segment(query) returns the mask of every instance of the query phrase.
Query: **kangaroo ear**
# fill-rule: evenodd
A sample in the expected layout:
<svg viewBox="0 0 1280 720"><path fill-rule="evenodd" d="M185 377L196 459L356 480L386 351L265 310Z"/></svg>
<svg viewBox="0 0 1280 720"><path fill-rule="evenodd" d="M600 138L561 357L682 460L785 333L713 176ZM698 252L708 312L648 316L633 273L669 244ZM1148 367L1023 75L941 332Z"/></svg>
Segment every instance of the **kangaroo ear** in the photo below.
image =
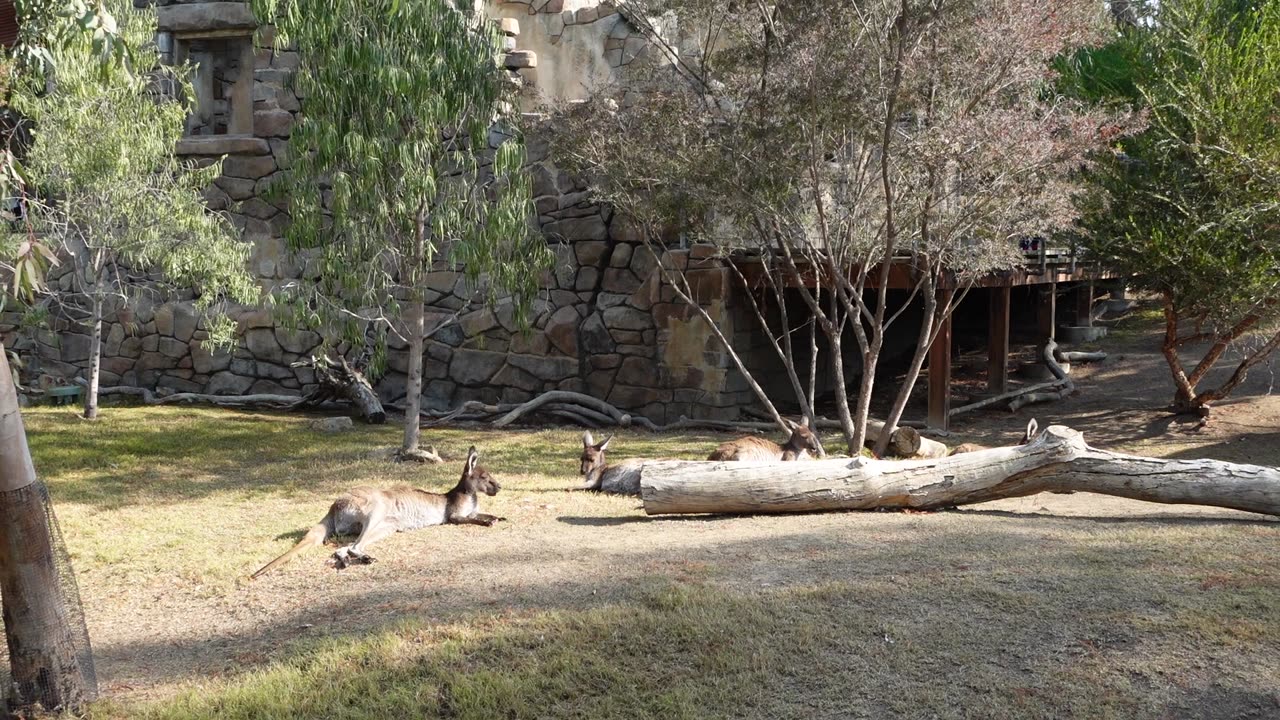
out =
<svg viewBox="0 0 1280 720"><path fill-rule="evenodd" d="M608 438L599 445L597 449L601 451L605 450L614 436L612 433Z"/></svg>
<svg viewBox="0 0 1280 720"><path fill-rule="evenodd" d="M478 454L475 446L470 446L466 460L466 471L469 472L473 471L478 461Z"/></svg>
<svg viewBox="0 0 1280 720"><path fill-rule="evenodd" d="M1027 426L1024 435L1024 443L1030 442L1035 436L1038 429L1038 424L1035 418L1031 418Z"/></svg>
<svg viewBox="0 0 1280 720"><path fill-rule="evenodd" d="M584 432L583 437L583 441L584 447L589 447L594 445L594 440L591 432L589 430Z"/></svg>
<svg viewBox="0 0 1280 720"><path fill-rule="evenodd" d="M807 415L801 418L800 427L809 428L810 424L809 418Z"/></svg>

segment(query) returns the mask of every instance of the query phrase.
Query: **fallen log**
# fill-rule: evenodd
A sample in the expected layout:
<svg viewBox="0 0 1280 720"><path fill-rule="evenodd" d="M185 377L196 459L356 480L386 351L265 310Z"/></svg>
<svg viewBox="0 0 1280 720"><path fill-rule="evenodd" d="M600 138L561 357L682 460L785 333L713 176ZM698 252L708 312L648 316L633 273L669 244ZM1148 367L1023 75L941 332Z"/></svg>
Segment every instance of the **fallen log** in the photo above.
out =
<svg viewBox="0 0 1280 720"><path fill-rule="evenodd" d="M1210 460L1165 460L1103 451L1088 446L1079 432L1063 426L1049 426L1030 444L981 451L928 460L882 461L862 458L783 463L652 461L641 468L641 493L646 514L721 513L770 513L842 510L899 509L931 510L1048 492L1091 492L1159 503L1206 505L1280 516L1280 469Z"/></svg>
<svg viewBox="0 0 1280 720"><path fill-rule="evenodd" d="M328 358L312 358L309 364L313 367L319 386L298 404L299 409L313 407L332 399L342 399L350 403L369 424L383 424L386 419L386 413L373 387L364 375L349 364L344 357L338 356L336 361Z"/></svg>
<svg viewBox="0 0 1280 720"><path fill-rule="evenodd" d="M1046 365L1057 380L1057 387L1040 392L1027 392L1011 400L1009 407L1011 412L1015 412L1022 407L1031 404L1062 399L1075 392L1075 386L1068 373L1059 363L1056 356L1058 347L1054 340L1049 339L1044 349L1044 360Z"/></svg>

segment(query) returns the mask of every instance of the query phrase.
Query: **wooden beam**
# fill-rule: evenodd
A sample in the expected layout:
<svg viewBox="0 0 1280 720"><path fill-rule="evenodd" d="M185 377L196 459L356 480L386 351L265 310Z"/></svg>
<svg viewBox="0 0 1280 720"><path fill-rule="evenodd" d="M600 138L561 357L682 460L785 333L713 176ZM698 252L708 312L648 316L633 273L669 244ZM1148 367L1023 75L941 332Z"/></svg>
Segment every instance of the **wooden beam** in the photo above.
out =
<svg viewBox="0 0 1280 720"><path fill-rule="evenodd" d="M951 363L952 319L949 315L943 322L929 350L928 359L929 364L928 385L928 427L947 430L949 426ZM953 290L937 290L939 308L946 308L951 301Z"/></svg>
<svg viewBox="0 0 1280 720"><path fill-rule="evenodd" d="M1007 392L1009 375L1008 368L1011 292L1011 287L992 288L988 291L989 301L988 374L987 389L989 393L998 395Z"/></svg>

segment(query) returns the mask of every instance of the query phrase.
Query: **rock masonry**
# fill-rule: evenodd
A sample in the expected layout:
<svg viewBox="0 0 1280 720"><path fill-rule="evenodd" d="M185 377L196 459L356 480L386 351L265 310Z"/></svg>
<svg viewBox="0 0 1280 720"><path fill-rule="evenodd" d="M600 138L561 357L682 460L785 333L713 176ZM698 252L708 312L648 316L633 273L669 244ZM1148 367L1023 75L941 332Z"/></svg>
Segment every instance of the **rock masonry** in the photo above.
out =
<svg viewBox="0 0 1280 720"><path fill-rule="evenodd" d="M443 270L428 276L428 327L460 311L459 320L441 328L428 343L424 359L424 407L446 409L468 400L518 403L555 388L584 392L663 423L682 416L732 418L755 400L703 319L664 282L656 259L628 226L607 207L592 202L583 184L554 165L545 145L533 139L528 146L539 225L557 254L554 270L546 274L529 333L514 326L509 301L485 309L460 273ZM288 165L287 141L302 103L290 78L300 61L296 53L253 44L254 19L242 2L166 2L159 7L159 46L172 59L199 58L205 68L195 81L199 107L176 151L201 163L223 158L223 173L205 193L209 207L226 213L252 248L251 268L264 287L299 277L308 269L287 253L283 236L289 215L265 191ZM321 341L316 333L287 331L263 308L232 309L240 330L236 349L212 354L201 345L206 330L187 298L143 297L118 312L107 312L101 383L216 394L274 393L301 394L315 386L311 369L290 365L308 357ZM609 3L584 5L580 0L532 0L492 3L489 9L507 37L506 65L529 85L538 83L539 54L521 47L521 11L537 17L538 48L568 47L565 37L582 30L572 49L576 57L588 47L595 67L618 73L644 53L645 45L633 23ZM88 366L88 328L57 319L47 331L15 330L16 314L0 319L13 348L32 358L37 371L67 378L84 374ZM752 324L731 301L733 277L707 247L668 251L671 266L687 267L696 298L727 335L748 343ZM374 385L385 402L404 399L407 362L405 347L390 347L387 372ZM557 73L572 72L576 62L558 62Z"/></svg>

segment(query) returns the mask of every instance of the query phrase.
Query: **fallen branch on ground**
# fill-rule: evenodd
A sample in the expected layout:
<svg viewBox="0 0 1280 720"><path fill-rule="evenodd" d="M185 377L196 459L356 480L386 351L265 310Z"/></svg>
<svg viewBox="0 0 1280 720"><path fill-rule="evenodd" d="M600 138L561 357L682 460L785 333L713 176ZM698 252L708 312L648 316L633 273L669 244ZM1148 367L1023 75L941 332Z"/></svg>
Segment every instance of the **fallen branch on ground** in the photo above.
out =
<svg viewBox="0 0 1280 720"><path fill-rule="evenodd" d="M651 461L641 468L641 494L647 514L714 513L768 513L840 510L901 509L930 510L1049 492L1082 491L1160 503L1206 505L1280 516L1280 469L1210 460L1170 460L1112 453L1087 446L1081 433L1063 426L1050 426L1029 444L967 453L934 460L881 461L862 458L783 463Z"/></svg>

